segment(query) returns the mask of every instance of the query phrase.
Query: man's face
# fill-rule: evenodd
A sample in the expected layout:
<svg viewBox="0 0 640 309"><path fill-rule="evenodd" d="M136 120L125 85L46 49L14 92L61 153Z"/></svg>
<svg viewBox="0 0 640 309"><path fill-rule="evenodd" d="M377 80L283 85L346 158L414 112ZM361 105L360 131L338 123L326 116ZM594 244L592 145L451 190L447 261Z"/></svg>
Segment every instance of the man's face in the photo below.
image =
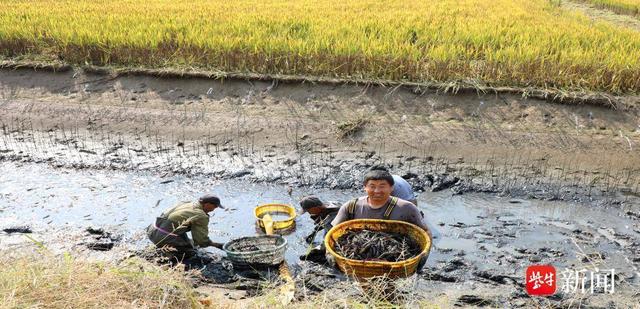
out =
<svg viewBox="0 0 640 309"><path fill-rule="evenodd" d="M321 214L323 209L321 208L323 207L312 207L308 209L307 210L307 214L308 212L310 216L313 217L317 216Z"/></svg>
<svg viewBox="0 0 640 309"><path fill-rule="evenodd" d="M217 207L217 205L210 203L204 203L203 206L203 210L208 213L216 209Z"/></svg>
<svg viewBox="0 0 640 309"><path fill-rule="evenodd" d="M376 201L386 201L390 196L393 189L393 186L389 184L386 180L370 180L366 183L364 188L368 195L369 199Z"/></svg>

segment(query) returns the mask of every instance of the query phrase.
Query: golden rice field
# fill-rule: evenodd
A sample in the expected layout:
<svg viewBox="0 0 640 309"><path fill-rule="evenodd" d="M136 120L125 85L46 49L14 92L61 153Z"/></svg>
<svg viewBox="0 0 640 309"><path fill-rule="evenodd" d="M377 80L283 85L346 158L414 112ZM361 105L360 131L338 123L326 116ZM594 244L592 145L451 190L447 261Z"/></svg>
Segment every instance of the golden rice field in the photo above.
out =
<svg viewBox="0 0 640 309"><path fill-rule="evenodd" d="M587 2L593 4L597 7L608 9L618 13L624 14L635 15L640 15L640 0L581 0Z"/></svg>
<svg viewBox="0 0 640 309"><path fill-rule="evenodd" d="M126 0L27 1L3 0L0 4L0 51L4 57L21 58L60 59L68 63L163 68L190 68L229 72L243 72L421 82L477 81L494 86L513 86L602 91L614 93L637 93L640 88L640 32L605 23L594 23L578 13L568 12L547 0L440 0L434 1L396 0L360 0L350 1L316 0L175 1L165 0L134 1Z"/></svg>

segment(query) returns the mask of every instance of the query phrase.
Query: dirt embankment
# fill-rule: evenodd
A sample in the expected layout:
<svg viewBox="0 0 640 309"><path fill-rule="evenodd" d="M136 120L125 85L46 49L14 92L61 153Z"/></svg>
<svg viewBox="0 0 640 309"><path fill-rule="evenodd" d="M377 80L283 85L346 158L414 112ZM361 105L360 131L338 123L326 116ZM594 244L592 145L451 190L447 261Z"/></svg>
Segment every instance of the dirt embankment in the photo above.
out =
<svg viewBox="0 0 640 309"><path fill-rule="evenodd" d="M182 79L135 76L97 75L71 71L56 73L27 70L2 70L0 79L2 140L0 147L1 159L43 162L56 166L144 170L158 171L162 175L178 173L211 175L220 178L242 177L258 181L276 181L291 184L338 188L354 188L367 166L380 163L392 166L392 171L408 178L417 190L440 190L453 188L454 192L484 191L547 199L592 200L620 203L636 197L639 191L638 167L640 162L640 122L637 109L631 106L621 109L584 105L563 105L509 95L445 94L419 92L415 89L326 84L300 84L239 80Z"/></svg>

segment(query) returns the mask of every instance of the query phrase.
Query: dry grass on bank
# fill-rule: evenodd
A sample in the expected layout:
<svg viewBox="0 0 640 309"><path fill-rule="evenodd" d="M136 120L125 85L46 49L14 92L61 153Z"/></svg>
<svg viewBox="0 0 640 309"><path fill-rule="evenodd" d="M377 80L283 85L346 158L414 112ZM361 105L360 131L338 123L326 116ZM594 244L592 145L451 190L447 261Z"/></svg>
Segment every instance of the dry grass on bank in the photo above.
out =
<svg viewBox="0 0 640 309"><path fill-rule="evenodd" d="M352 280L347 280L337 283L330 288L314 295L307 295L308 291L298 285L296 293L303 294L303 298L283 307L279 290L276 286L265 289L258 296L247 300L242 307L249 308L288 308L292 306L296 308L305 309L332 308L420 308L431 309L451 307L452 301L446 296L428 298L416 289L418 280L417 276L393 281L383 280L370 281L366 283L359 282Z"/></svg>
<svg viewBox="0 0 640 309"><path fill-rule="evenodd" d="M355 117L357 118L347 120L347 121L337 124L336 131L338 138L342 140L351 137L362 130L370 121L364 117Z"/></svg>
<svg viewBox="0 0 640 309"><path fill-rule="evenodd" d="M89 262L74 258L68 254L61 256L30 254L19 255L3 254L0 258L0 262L3 266L0 270L0 308L25 308L29 307L52 308L218 308L226 307L261 308L286 308L292 306L300 308L402 308L406 306L424 308L442 308L447 302L443 300L425 300L415 293L405 293L414 287L416 278L405 280L399 288L405 292L400 301L388 302L389 284L371 286L365 293L361 285L352 281L345 281L329 290L283 306L278 284L267 286L254 297L235 301L219 296L206 295L195 290L186 278L185 273L181 270L158 266L137 258L129 259L117 265L110 263Z"/></svg>
<svg viewBox="0 0 640 309"><path fill-rule="evenodd" d="M57 257L42 255L27 255L16 257L3 254L0 258L0 293L0 308L22 308L31 307L54 308L188 308L200 306L194 291L183 275L177 270L162 268L137 259L131 259L117 266L100 263L91 263L78 260L68 255Z"/></svg>

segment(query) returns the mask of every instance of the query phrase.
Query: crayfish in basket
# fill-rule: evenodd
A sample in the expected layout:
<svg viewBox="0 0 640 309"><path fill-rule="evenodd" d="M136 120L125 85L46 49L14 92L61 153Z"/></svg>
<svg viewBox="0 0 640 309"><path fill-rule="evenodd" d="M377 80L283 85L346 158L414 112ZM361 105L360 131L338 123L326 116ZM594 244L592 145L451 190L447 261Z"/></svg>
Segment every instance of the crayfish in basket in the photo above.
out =
<svg viewBox="0 0 640 309"><path fill-rule="evenodd" d="M349 230L337 239L335 247L336 252L342 256L349 259L371 261L381 261L396 262L406 260L416 256L421 252L420 247L417 242L410 237L399 233L365 230Z"/></svg>

